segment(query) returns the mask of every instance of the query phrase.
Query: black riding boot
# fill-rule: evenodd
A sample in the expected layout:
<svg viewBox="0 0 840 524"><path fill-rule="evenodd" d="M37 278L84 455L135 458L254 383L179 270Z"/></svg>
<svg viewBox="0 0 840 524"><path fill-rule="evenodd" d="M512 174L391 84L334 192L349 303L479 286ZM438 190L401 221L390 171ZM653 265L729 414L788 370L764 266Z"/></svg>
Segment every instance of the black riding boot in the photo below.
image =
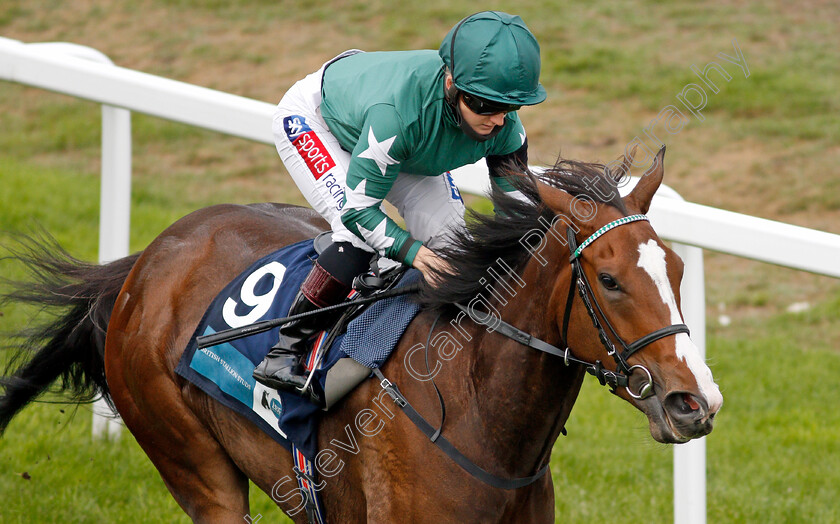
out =
<svg viewBox="0 0 840 524"><path fill-rule="evenodd" d="M331 244L316 262L302 285L299 293L289 311L289 316L336 304L342 301L350 291L353 278L367 269L371 255L347 243ZM302 361L307 349L307 342L310 337L340 315L340 310L310 316L296 321L281 328L279 340L253 372L254 379L271 388L302 394L302 389L308 378ZM323 405L323 399L318 398L311 386L306 393L312 402L319 405Z"/></svg>
<svg viewBox="0 0 840 524"><path fill-rule="evenodd" d="M307 378L302 359L307 351L307 341L321 326L325 326L328 320L333 320L339 312L331 312L306 317L283 327L280 332L279 340L253 372L254 379L268 387L303 394L302 390ZM289 316L310 311L337 303L347 296L349 288L334 278L316 262L301 288L289 312ZM306 392L314 403L321 404L322 400L315 396L311 387Z"/></svg>
<svg viewBox="0 0 840 524"><path fill-rule="evenodd" d="M306 381L305 371L301 361L307 349L307 341L316 331L316 317L322 318L322 315L313 315L312 317L301 319L281 328L279 340L271 349L265 358L254 370L253 377L259 382L272 388L293 391L297 388L299 394ZM318 307L307 299L303 292L299 292L289 311L290 316L314 310Z"/></svg>

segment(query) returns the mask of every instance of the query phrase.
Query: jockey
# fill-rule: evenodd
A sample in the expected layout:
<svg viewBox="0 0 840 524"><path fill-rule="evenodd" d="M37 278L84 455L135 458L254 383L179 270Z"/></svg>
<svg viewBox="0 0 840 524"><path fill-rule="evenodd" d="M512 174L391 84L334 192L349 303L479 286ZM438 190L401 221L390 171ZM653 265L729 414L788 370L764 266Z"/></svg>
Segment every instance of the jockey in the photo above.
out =
<svg viewBox="0 0 840 524"><path fill-rule="evenodd" d="M447 266L434 250L446 244L448 229L464 225L464 205L448 171L486 158L492 183L509 192L515 189L505 178L504 166L511 161L527 167L527 138L516 112L522 105L535 105L546 99L546 91L539 82L540 62L539 44L520 17L492 10L467 16L449 31L437 53L431 50L368 53L353 50L342 53L293 86L279 103L273 122L276 147L285 166L312 207L331 224L333 243L319 256L288 313L292 315L335 304L346 298L354 278L368 270L374 253L419 269L427 281L434 284L433 267L445 271ZM325 320L320 314L282 327L280 340L254 372L254 379L270 387L292 391L303 386L306 378L300 361L307 340ZM382 205L384 199L393 204L406 223L405 230L387 216Z"/></svg>

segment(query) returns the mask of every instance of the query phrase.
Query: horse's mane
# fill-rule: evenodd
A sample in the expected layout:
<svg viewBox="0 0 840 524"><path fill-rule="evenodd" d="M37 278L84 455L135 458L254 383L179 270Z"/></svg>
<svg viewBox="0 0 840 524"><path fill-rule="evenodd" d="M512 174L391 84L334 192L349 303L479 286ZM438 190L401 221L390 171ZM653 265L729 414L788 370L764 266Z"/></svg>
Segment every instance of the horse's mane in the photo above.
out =
<svg viewBox="0 0 840 524"><path fill-rule="evenodd" d="M438 252L454 270L454 274L440 274L441 284L435 287L425 286L419 298L426 308L440 310L453 303L467 303L481 293L489 299L493 296L484 289L495 284L495 280L487 272L492 265L504 277L502 262L518 274L531 255L520 240L536 228L545 232L545 224L551 224L556 214L541 198L537 188L540 182L562 190L575 197L590 199L595 202L612 206L627 214L625 206L618 192L616 179L603 164L574 161L560 158L553 167L539 173L508 169L508 180L526 197L525 201L516 198L495 187L490 197L496 212L490 216L467 210L467 228L450 231L450 243Z"/></svg>

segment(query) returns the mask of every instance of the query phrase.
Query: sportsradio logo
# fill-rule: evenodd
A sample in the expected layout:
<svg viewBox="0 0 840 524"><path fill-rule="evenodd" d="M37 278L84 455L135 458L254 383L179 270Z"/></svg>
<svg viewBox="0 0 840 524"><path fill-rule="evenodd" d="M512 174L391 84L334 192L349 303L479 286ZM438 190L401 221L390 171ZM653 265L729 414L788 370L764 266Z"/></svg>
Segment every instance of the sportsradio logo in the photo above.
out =
<svg viewBox="0 0 840 524"><path fill-rule="evenodd" d="M289 139L296 148L302 157L316 180L318 180L325 174L335 167L335 163L318 137L311 129L303 116L293 115L284 118L284 129Z"/></svg>

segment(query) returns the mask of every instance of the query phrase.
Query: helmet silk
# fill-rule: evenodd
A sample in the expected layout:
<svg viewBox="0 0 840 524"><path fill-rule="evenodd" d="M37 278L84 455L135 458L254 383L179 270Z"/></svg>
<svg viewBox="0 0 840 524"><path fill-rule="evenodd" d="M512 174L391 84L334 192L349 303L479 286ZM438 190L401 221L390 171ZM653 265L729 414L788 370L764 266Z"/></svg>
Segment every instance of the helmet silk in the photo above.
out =
<svg viewBox="0 0 840 524"><path fill-rule="evenodd" d="M535 105L546 99L546 91L539 82L540 66L540 50L536 39L519 16L496 11L485 11L468 16L451 29L444 39L438 52L451 73L457 89L494 102L517 105Z"/></svg>

